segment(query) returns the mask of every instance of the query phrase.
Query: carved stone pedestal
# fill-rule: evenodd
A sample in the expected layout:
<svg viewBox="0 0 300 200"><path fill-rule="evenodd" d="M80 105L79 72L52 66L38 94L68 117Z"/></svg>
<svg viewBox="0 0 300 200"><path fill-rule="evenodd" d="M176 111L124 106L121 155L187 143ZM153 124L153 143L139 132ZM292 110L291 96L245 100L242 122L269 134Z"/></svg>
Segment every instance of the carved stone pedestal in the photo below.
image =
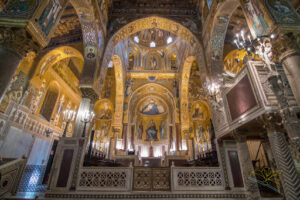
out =
<svg viewBox="0 0 300 200"><path fill-rule="evenodd" d="M257 200L261 199L260 194L259 188L257 183L248 179L250 175L254 170L248 147L246 140L246 136L243 136L238 133L235 132L234 135L235 141L236 139L238 155L241 168L244 182L244 186L246 190L247 194L247 199L250 200Z"/></svg>
<svg viewBox="0 0 300 200"><path fill-rule="evenodd" d="M296 139L291 139L289 140L290 146L290 151L295 163L295 166L298 172L299 175L300 173L300 138L294 138Z"/></svg>
<svg viewBox="0 0 300 200"><path fill-rule="evenodd" d="M60 138L57 148L53 164L51 170L50 178L48 188L48 192L57 191L66 191L75 190L77 182L79 170L80 166L83 164L84 156L84 150L87 144L88 138Z"/></svg>

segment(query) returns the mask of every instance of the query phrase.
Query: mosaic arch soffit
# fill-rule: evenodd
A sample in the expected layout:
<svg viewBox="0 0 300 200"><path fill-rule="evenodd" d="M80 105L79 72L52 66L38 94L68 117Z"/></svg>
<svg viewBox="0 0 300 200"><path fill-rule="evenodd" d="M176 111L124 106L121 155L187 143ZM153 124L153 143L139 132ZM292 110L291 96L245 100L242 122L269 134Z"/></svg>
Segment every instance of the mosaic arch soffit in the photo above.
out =
<svg viewBox="0 0 300 200"><path fill-rule="evenodd" d="M217 75L217 74L222 72L223 70L223 51L224 43L228 25L232 14L236 10L238 6L240 6L239 0L229 0L222 2L220 6L215 7L216 10L212 20L212 25L211 30L207 30L210 34L209 38L211 38L207 41L210 41L206 50L208 58L210 74L212 74Z"/></svg>
<svg viewBox="0 0 300 200"><path fill-rule="evenodd" d="M211 111L210 105L209 105L207 101L202 100L198 100L192 103L194 104L192 106L196 104L200 104L204 106L208 113L208 117L210 120L212 116Z"/></svg>
<svg viewBox="0 0 300 200"><path fill-rule="evenodd" d="M146 29L158 28L159 29L166 30L180 37L188 42L188 43L194 51L193 53L196 57L200 67L200 71L202 72L203 77L206 77L207 72L205 59L202 45L195 35L184 26L172 20L166 18L155 16L150 17L142 18L129 23L118 30L109 40L106 47L101 66L97 73L97 77L94 84L94 88L98 91L102 91L102 88L104 83L107 67L111 59L115 46L128 37L133 34Z"/></svg>
<svg viewBox="0 0 300 200"><path fill-rule="evenodd" d="M52 50L45 55L39 62L36 69L35 75L41 75L45 73L49 67L53 66L53 65L62 60L68 58L78 58L83 61L84 61L84 59L82 55L77 49L67 46L62 46L64 47L59 47Z"/></svg>
<svg viewBox="0 0 300 200"><path fill-rule="evenodd" d="M189 129L189 118L188 103L189 105L188 96L188 90L190 75L191 67L194 60L195 62L196 58L193 56L189 56L191 57L186 58L183 69L181 77L180 92L180 96L181 102L180 100L181 108L181 115L182 129L184 130Z"/></svg>
<svg viewBox="0 0 300 200"><path fill-rule="evenodd" d="M151 93L149 93L149 88L152 87L154 88L153 93L155 92L155 88L165 91L164 93L160 93L158 94L163 94L163 96L168 97L167 99L173 99L171 100L170 101L171 105L175 108L175 102L174 97L171 91L167 88L166 87L156 83L148 83L141 86L135 90L133 92L129 99L128 104L131 105L135 98L135 96L139 94L139 92L144 91L142 90L147 90L149 94L153 94Z"/></svg>
<svg viewBox="0 0 300 200"><path fill-rule="evenodd" d="M81 26L83 38L84 54L85 59L84 60L84 71L89 70L87 71L92 71L99 63L98 56L94 56L96 57L91 59L87 57L88 53L88 51L93 51L94 55L98 55L98 50L99 52L98 45L98 27L97 20L95 20L95 17L94 8L91 2L92 1L84 0L71 0L69 1L74 8L79 18ZM82 82L85 86L92 86L91 80L95 79L94 78L94 74L93 72L88 74L89 77L86 77L86 72L84 78L81 78L80 83ZM88 85L85 84L86 82Z"/></svg>
<svg viewBox="0 0 300 200"><path fill-rule="evenodd" d="M116 103L115 108L115 112L114 116L113 125L115 127L121 127L122 125L123 110L124 98L124 76L122 64L120 57L118 55L114 55L112 58L112 59L114 66L115 73L116 91L116 97L115 101Z"/></svg>

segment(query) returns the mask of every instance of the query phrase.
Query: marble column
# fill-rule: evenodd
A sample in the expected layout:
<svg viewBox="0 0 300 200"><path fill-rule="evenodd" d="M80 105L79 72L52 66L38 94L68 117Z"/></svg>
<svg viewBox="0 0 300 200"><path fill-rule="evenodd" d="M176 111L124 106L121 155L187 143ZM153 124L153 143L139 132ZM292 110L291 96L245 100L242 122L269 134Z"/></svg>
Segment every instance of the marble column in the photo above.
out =
<svg viewBox="0 0 300 200"><path fill-rule="evenodd" d="M294 34L292 29L288 34L286 29L283 33L280 29L278 29L273 32L276 36L276 37L272 42L272 55L273 53L272 59L275 63L278 62L282 64L286 75L293 93L296 99L298 105L300 106L300 78L299 80L300 72L300 52L299 47L297 43L298 39L297 38L297 34Z"/></svg>
<svg viewBox="0 0 300 200"><path fill-rule="evenodd" d="M289 106L287 96L289 88L283 84L284 80L284 77L280 76L270 76L268 80L272 86L273 92L275 93L280 109L281 109L280 116L283 120L278 123L282 123L289 137L290 147L291 154L294 160L295 164L298 169L299 172L300 170L300 122L296 114L296 112L293 108ZM266 123L270 123L267 119Z"/></svg>
<svg viewBox="0 0 300 200"><path fill-rule="evenodd" d="M184 134L185 139L188 152L189 159L192 159L193 157L193 142L191 138L190 139L188 131L185 131Z"/></svg>
<svg viewBox="0 0 300 200"><path fill-rule="evenodd" d="M294 164L293 159L289 150L288 144L285 138L285 137L284 133L278 131L272 128L268 128L267 130L272 152L274 157L277 168L277 170L282 170L282 172L280 176L281 183L283 188L286 199L291 200L296 200L300 199L300 180Z"/></svg>
<svg viewBox="0 0 300 200"><path fill-rule="evenodd" d="M110 140L110 145L109 149L110 147L109 154L109 159L114 159L115 156L117 151L117 144L120 132L120 129L118 128L112 127L113 135L113 136Z"/></svg>
<svg viewBox="0 0 300 200"><path fill-rule="evenodd" d="M248 179L250 175L254 170L248 147L246 140L246 136L242 135L240 134L242 133L234 132L233 135L236 141L238 154L240 164L242 172L242 174L244 182L244 186L246 190L247 194L247 200L257 200L261 199L260 194L259 188L257 183Z"/></svg>
<svg viewBox="0 0 300 200"><path fill-rule="evenodd" d="M297 102L297 103L300 107L300 78L299 80L300 72L300 52L298 51L288 51L290 52L285 52L280 58L280 62L282 63L290 85Z"/></svg>
<svg viewBox="0 0 300 200"><path fill-rule="evenodd" d="M110 138L109 151L108 158L112 160L115 154L116 144L116 138L112 137Z"/></svg>
<svg viewBox="0 0 300 200"><path fill-rule="evenodd" d="M0 102L1 102L7 89L18 67L20 62L21 62L22 58L21 56L14 52L3 48L0 48Z"/></svg>
<svg viewBox="0 0 300 200"><path fill-rule="evenodd" d="M73 137L81 137L84 127L84 122L83 124L82 120L86 111L89 111L90 109L91 100L89 98L85 98L83 97L80 104L77 114L75 124L74 130ZM87 126L85 130L89 130L89 124L87 124ZM86 136L88 135L86 134L85 134Z"/></svg>

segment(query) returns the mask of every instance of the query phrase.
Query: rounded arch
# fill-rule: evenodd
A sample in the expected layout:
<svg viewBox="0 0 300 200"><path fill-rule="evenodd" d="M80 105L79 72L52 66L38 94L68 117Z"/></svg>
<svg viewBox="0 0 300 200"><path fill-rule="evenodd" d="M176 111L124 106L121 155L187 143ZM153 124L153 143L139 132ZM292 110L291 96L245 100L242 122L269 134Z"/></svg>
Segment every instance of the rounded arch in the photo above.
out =
<svg viewBox="0 0 300 200"><path fill-rule="evenodd" d="M150 95L152 92L153 94L156 90L155 88L162 90L164 92L157 93L157 95L162 97L163 95L166 99L166 96L169 100L169 102L172 107L172 109L176 110L176 105L173 93L167 88L166 87L156 83L148 83L141 86L134 91L130 97L128 102L129 108L137 99L137 95L143 90L148 90ZM127 119L130 120L129 118L130 112L126 113L128 114ZM172 116L174 120L176 119L174 114L174 116ZM151 89L152 88L154 89Z"/></svg>
<svg viewBox="0 0 300 200"><path fill-rule="evenodd" d="M120 58L118 55L114 55L112 58L113 66L114 64L115 77L116 87L115 112L113 122L113 126L117 128L121 128L122 126L123 109L124 99L124 76L122 63Z"/></svg>
<svg viewBox="0 0 300 200"><path fill-rule="evenodd" d="M189 56L191 57L187 57L184 63L182 72L181 76L180 89L180 105L181 111L180 120L181 118L182 131L188 131L189 127L189 114L188 103L189 105L188 98L188 90L190 75L190 74L192 63L197 59L193 56Z"/></svg>
<svg viewBox="0 0 300 200"><path fill-rule="evenodd" d="M176 145L177 137L176 124L178 122L176 117L177 109L174 96L172 92L166 87L162 85L155 83L148 83L138 87L133 93L128 102L128 108L129 112L127 114L128 123L131 126L136 126L137 131L141 122L144 126L144 127L148 125L149 116L142 119L146 119L141 121L140 121L144 115L140 113L140 109L144 107L143 103L147 104L145 100L153 99L156 101L160 101L162 106L165 108L163 113L162 113L155 117L162 117L164 120L164 125L166 125L164 134L163 139L155 142L156 145L163 145L167 146L172 150ZM149 143L147 143L140 141L134 144L140 144L140 145L149 147ZM158 127L157 121L154 120L155 125Z"/></svg>
<svg viewBox="0 0 300 200"><path fill-rule="evenodd" d="M39 62L36 69L35 75L41 75L45 73L49 67L51 67L58 62L64 59L69 58L78 58L82 61L84 61L84 59L82 55L77 49L67 46L62 46L64 47L59 47L52 50L45 55ZM81 73L83 69L83 66L80 66L82 67L78 69L78 72Z"/></svg>
<svg viewBox="0 0 300 200"><path fill-rule="evenodd" d="M156 28L168 31L180 37L184 40L190 45L193 50L192 54L195 55L200 66L200 69L203 73L202 80L204 80L206 76L207 72L206 63L203 52L203 46L194 34L188 29L182 25L172 20L166 18L155 16L143 18L134 21L126 25L116 32L110 39L107 44L101 65L101 66L97 73L97 78L95 79L94 88L99 91L102 91L103 85L105 78L108 64L113 53L114 47L126 38L133 34L143 30L148 29Z"/></svg>

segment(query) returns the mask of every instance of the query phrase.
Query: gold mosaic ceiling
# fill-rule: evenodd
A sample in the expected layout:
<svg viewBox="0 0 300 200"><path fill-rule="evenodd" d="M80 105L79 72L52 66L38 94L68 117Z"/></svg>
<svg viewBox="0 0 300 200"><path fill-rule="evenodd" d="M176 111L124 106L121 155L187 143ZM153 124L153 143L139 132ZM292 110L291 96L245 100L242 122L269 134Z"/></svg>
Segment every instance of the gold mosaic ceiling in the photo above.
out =
<svg viewBox="0 0 300 200"><path fill-rule="evenodd" d="M81 25L77 14L73 6L69 4L64 11L62 15L58 25L56 28L48 47L52 47L62 45L66 45L71 43L80 41L82 40L82 36Z"/></svg>
<svg viewBox="0 0 300 200"><path fill-rule="evenodd" d="M160 47L164 47L164 46L172 44L177 38L177 36L167 31L159 29L153 28L155 29L149 29L138 32L130 37L136 43L145 47L152 47L149 45L153 42L155 43L155 47L159 48Z"/></svg>

